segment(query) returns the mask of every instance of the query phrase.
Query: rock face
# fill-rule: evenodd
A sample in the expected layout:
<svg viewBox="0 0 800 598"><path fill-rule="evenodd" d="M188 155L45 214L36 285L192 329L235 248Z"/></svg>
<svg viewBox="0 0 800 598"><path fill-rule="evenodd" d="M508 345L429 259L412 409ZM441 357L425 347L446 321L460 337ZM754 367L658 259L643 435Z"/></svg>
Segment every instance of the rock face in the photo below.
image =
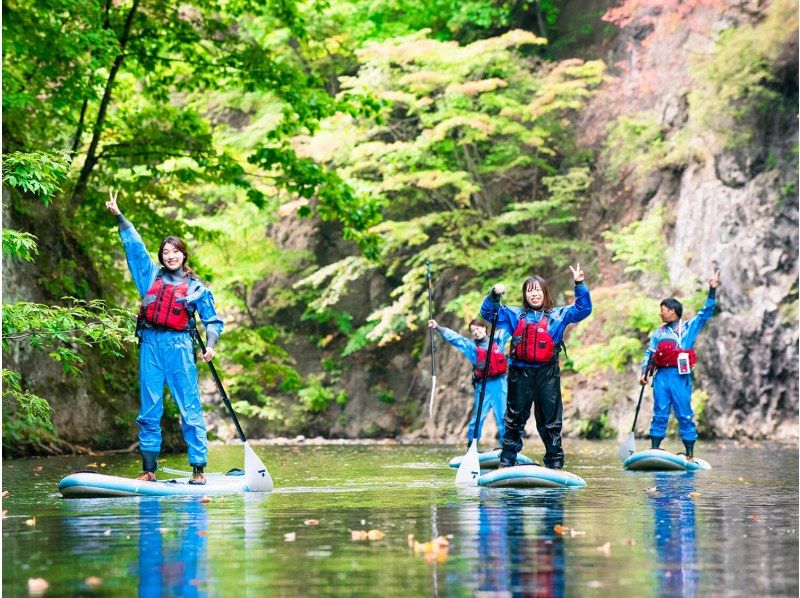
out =
<svg viewBox="0 0 800 598"><path fill-rule="evenodd" d="M690 169L684 174L676 207L676 218L670 263L670 276L677 279L684 275L684 263L689 271L699 274L708 271L710 259L717 261L725 277L719 296L720 313L710 322L699 343L702 359L699 384L709 392L708 419L719 436L792 437L797 434L798 390L798 368L797 299L798 212L796 197L785 192L786 175L778 170L761 173L736 186L726 185L710 165L704 168Z"/></svg>
<svg viewBox="0 0 800 598"><path fill-rule="evenodd" d="M708 393L703 422L707 434L724 437L797 438L798 423L798 238L797 165L791 149L797 146L797 91L797 53L785 68L788 79L777 86L783 92L767 122L751 122L754 133L748 145L729 149L698 133L689 145L699 148L683 170L659 170L634 186L628 208L643 216L657 207L665 212L669 284L652 290L655 306L662 297L700 290L710 274L713 262L720 266L723 283L718 294L719 311L702 332L697 346L700 361L695 373L695 388ZM586 121L587 138L597 139L603 122L617 116L644 111L659 115L667 140L687 124L686 94L690 86L690 54L707 52L711 38L664 26L667 9L639 10L638 18L605 45L611 63L615 64L615 90L626 90L626 101L614 104L601 94ZM743 3L732 3L724 13L701 7L692 16L696 28L715 32L724 26L759 21L764 13L752 13ZM631 412L637 393L631 391L623 403ZM614 203L610 193L599 192L599 204ZM647 401L639 421L649 421ZM606 285L616 283L613 276L602 281ZM612 419L624 419L621 410ZM589 407L579 396L577 404Z"/></svg>
<svg viewBox="0 0 800 598"><path fill-rule="evenodd" d="M11 342L9 348L3 351L3 367L21 373L23 388L48 400L53 409L52 422L62 443L49 440L32 444L16 444L10 448L14 455L48 452L54 453L72 449L71 445L86 445L98 448L116 448L130 445L135 438L136 384L130 361L99 359L87 352L82 352L85 362L80 376L71 376L64 373L60 365L42 351L35 351L25 342ZM20 199L3 189L4 227L26 230L37 236L39 256L33 264L3 255L3 304L25 301L58 305L58 296L54 297L48 292L44 283L58 279L64 272L59 270L59 260L80 259L77 248L66 235L59 233L51 212L39 206L39 200L30 200L20 212L12 207ZM89 298L97 296L97 288L89 274ZM14 406L4 405L6 416ZM11 438L10 430L6 429L6 438Z"/></svg>

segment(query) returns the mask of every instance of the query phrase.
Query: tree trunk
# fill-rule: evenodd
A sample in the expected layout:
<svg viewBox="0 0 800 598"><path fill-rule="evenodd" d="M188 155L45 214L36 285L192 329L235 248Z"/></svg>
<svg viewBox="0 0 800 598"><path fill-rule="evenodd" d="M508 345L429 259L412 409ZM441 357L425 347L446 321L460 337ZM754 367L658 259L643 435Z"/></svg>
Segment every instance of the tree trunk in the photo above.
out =
<svg viewBox="0 0 800 598"><path fill-rule="evenodd" d="M116 57L110 71L93 129L92 137L85 160L69 203L69 210L72 215L80 205L85 195L89 179L98 159L97 153L106 115L110 102L115 79L125 57L125 48L130 38L130 34L133 22L140 0L134 0L126 19L123 31L119 41L120 47L119 53Z"/></svg>

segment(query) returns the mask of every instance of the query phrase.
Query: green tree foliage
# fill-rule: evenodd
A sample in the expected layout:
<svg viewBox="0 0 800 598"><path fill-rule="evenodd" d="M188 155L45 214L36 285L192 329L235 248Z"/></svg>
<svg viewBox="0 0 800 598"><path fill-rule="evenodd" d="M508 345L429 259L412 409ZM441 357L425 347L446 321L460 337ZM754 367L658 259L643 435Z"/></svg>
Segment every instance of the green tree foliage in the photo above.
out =
<svg viewBox="0 0 800 598"><path fill-rule="evenodd" d="M664 236L664 210L660 207L651 211L641 220L635 221L616 232L612 231L604 231L603 236L607 242L607 247L611 250L613 261L626 261L625 273L643 273L658 282L665 283L668 275L668 270L666 261L667 247L666 240Z"/></svg>
<svg viewBox="0 0 800 598"><path fill-rule="evenodd" d="M465 45L438 41L420 34L369 45L358 54L362 66L356 76L342 79L342 87L355 93L371 93L385 104L379 119L330 119L307 145L309 155L328 156L349 185L381 207L382 222L370 229L382 238L377 266L391 279L399 279L388 304L374 312L352 336L344 352L349 353L371 343L385 344L416 328L425 306L425 260L429 257L438 273L466 270L473 275L461 291L485 290L489 282L501 274L511 282L529 275L532 262L539 271L552 272L566 266L580 246L568 232L582 198L592 181L587 166L571 157L572 141L568 116L583 105L603 76L603 63L572 60L554 64L531 65L522 51L546 42L529 32L511 31L503 35ZM296 285L321 289L309 309L332 307L346 292L350 283L377 265L351 256L316 272Z"/></svg>
<svg viewBox="0 0 800 598"><path fill-rule="evenodd" d="M769 4L764 21L754 24L744 24L722 31L710 55L697 58L694 68L694 85L689 96L690 112L699 125L718 134L727 146L741 145L750 141L754 130L760 130L780 103L781 87L794 86L793 94L796 102L796 78L798 25L797 4L788 0L775 0Z"/></svg>

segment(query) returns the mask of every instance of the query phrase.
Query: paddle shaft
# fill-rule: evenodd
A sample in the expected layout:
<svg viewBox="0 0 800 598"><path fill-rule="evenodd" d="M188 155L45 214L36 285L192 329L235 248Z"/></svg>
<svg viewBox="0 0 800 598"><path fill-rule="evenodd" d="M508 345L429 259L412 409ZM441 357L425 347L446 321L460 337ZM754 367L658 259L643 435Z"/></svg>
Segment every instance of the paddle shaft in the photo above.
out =
<svg viewBox="0 0 800 598"><path fill-rule="evenodd" d="M490 355L494 341L496 326L499 315L499 309L500 305L498 303L491 324L491 330L488 341L488 348L483 369L482 383L475 419L475 424L474 429L476 433L479 429L479 425L481 412L486 390L486 383L488 378L489 362ZM474 440L477 442L478 439L474 438L470 440Z"/></svg>
<svg viewBox="0 0 800 598"><path fill-rule="evenodd" d="M430 261L426 259L427 272L426 276L427 280L428 301L429 309L429 320L434 320L433 313L432 293L433 295ZM434 333L433 328L429 328L431 352L431 368L432 376L436 377L435 351L434 340Z"/></svg>
<svg viewBox="0 0 800 598"><path fill-rule="evenodd" d="M225 391L219 376L214 365L210 360L207 363L217 386L224 403L232 419L237 431L239 437L242 442L246 442L246 438L228 397ZM198 330L194 326L192 329L193 334L197 340L203 353L206 351L206 347Z"/></svg>
<svg viewBox="0 0 800 598"><path fill-rule="evenodd" d="M646 388L646 382L641 388L640 395L638 400L634 418L631 432L635 434L635 429L641 405L645 388ZM652 361L652 356L647 364L646 372L652 375L651 365Z"/></svg>

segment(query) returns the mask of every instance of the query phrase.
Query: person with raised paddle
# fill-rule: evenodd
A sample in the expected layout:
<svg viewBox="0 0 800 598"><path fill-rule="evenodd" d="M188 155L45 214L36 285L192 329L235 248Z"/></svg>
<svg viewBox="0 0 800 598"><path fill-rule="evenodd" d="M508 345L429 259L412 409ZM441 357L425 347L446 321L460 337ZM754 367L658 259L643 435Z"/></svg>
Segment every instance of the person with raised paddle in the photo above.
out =
<svg viewBox="0 0 800 598"><path fill-rule="evenodd" d="M522 286L522 307L500 306L500 298L506 291L504 284L496 284L481 305L481 314L485 319L498 312L497 326L512 336L509 361L507 406L505 416L505 430L500 457L500 468L516 465L516 457L523 447L522 435L533 408L538 433L545 447L544 466L553 469L563 469L564 455L561 436L562 422L562 402L558 359L566 326L582 321L591 314L592 306L589 289L584 281L584 272L577 263L576 268L570 267L574 283L575 303L568 306L556 306L545 280L539 276L530 276Z"/></svg>
<svg viewBox="0 0 800 598"><path fill-rule="evenodd" d="M472 382L474 389L474 410L478 409L479 400L484 372L488 360L488 368L486 386L486 399L476 425L476 420L471 417L467 434L467 445L468 449L473 438L480 442L484 422L490 411L493 411L500 438L504 435L504 418L506 403L507 385L506 381L507 359L503 352L503 347L508 338L503 333L498 334L490 346L486 323L477 318L468 323L472 339L467 338L450 329L440 325L433 319L429 320L428 325L431 330L436 330L444 340L460 351L472 365Z"/></svg>
<svg viewBox="0 0 800 598"><path fill-rule="evenodd" d="M647 365L651 359L656 369L653 380L654 412L650 430L651 448L658 449L665 436L671 408L678 422L679 433L685 447L687 460L693 460L697 433L691 405L692 385L692 369L696 362L694 347L699 332L713 315L716 302L716 290L720 283L720 271L716 266L709 281L708 295L704 305L692 319L682 320L683 306L676 298L667 298L660 303L659 314L663 324L653 335L644 356L639 380L641 385L646 385L649 378Z"/></svg>
<svg viewBox="0 0 800 598"><path fill-rule="evenodd" d="M200 396L192 333L194 314L198 314L206 330L208 343L201 357L209 363L215 356L215 345L224 327L223 320L216 314L213 295L187 265L188 251L183 241L175 236L167 236L161 243L158 253L159 267L151 258L138 232L122 214L117 204L117 193L110 190L106 206L110 213L116 216L129 270L142 300L137 321L139 344L140 407L137 419L143 472L137 479L144 481L156 481L157 461L162 442L161 425L165 382L180 411L182 432L188 447L188 460L193 469L189 484L206 484L204 469L207 463L207 432Z"/></svg>

